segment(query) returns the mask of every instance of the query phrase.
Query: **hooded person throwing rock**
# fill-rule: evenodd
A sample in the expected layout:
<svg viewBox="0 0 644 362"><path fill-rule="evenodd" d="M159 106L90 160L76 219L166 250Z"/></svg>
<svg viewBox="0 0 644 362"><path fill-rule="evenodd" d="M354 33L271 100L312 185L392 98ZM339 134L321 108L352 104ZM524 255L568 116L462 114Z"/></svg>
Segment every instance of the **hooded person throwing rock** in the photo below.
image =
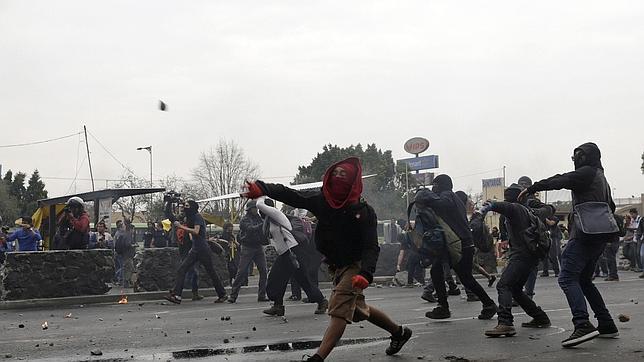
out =
<svg viewBox="0 0 644 362"><path fill-rule="evenodd" d="M317 353L307 360L311 361L323 361L330 353L342 336L347 324L366 320L391 333L391 342L386 351L387 356L398 352L411 337L413 331L396 323L380 310L365 303L363 291L372 281L379 252L377 236L377 218L374 209L361 199L362 187L362 172L359 158L352 157L332 165L325 173L321 191L297 191L280 184L270 184L259 181L248 184L248 192L242 195L254 199L265 195L294 207L307 209L317 217L318 223L315 233L316 247L325 257L333 276L334 287L329 302L329 314L331 319Z"/></svg>

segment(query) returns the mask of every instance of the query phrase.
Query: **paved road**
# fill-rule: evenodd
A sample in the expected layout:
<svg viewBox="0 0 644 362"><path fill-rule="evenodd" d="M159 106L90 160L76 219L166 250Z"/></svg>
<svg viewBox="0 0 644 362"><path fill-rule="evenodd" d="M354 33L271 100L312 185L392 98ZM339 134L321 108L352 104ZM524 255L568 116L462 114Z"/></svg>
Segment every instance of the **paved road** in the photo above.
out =
<svg viewBox="0 0 644 362"><path fill-rule="evenodd" d="M178 307L158 301L123 305L109 304L41 310L9 310L0 312L0 360L55 360L68 361L170 360L190 357L195 360L263 361L300 360L303 354L314 352L315 341L320 340L326 326L327 316L313 316L314 305L292 302L287 305L287 319L263 316L260 311L269 305L255 302L256 295L241 295L237 304L214 305L211 298L196 302L187 301ZM594 340L575 349L563 350L559 342L571 332L570 313L554 277L538 279L536 300L550 315L554 326L545 330L526 330L519 327L517 337L490 339L483 336L483 331L495 325L496 321L480 321L475 318L480 308L479 303L468 303L460 297L450 297L453 318L443 321L430 321L423 316L433 305L418 299L421 290L395 287L369 288L366 292L368 301L413 329L414 337L398 356L388 357L383 354L388 342L386 333L367 323L349 325L345 334L347 345L336 348L329 361L415 361L420 360L535 361L644 360L644 312L644 279L638 279L636 274L624 272L620 283L598 282L613 315L624 314L633 318L627 323L618 323L621 336L615 340ZM517 313L516 323L529 319L523 314ZM102 356L94 357L89 354L93 349L102 351ZM49 328L43 331L41 324L48 321ZM489 288L489 292L496 298L496 290Z"/></svg>

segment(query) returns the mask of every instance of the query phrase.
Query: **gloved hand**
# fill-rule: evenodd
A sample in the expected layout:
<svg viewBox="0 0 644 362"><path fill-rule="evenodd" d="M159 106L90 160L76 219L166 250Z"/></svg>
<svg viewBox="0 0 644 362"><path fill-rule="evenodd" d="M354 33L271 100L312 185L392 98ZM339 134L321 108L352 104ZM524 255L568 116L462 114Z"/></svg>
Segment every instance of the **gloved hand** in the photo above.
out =
<svg viewBox="0 0 644 362"><path fill-rule="evenodd" d="M252 182L246 181L246 185L248 189L249 190L241 195L250 199L255 199L265 195L264 194L261 188L254 182Z"/></svg>
<svg viewBox="0 0 644 362"><path fill-rule="evenodd" d="M369 282L367 280L364 276L358 274L352 277L352 287L356 289L365 289L369 286Z"/></svg>
<svg viewBox="0 0 644 362"><path fill-rule="evenodd" d="M481 214L486 214L491 208L493 203L490 201L486 201L483 205L481 209L480 210Z"/></svg>

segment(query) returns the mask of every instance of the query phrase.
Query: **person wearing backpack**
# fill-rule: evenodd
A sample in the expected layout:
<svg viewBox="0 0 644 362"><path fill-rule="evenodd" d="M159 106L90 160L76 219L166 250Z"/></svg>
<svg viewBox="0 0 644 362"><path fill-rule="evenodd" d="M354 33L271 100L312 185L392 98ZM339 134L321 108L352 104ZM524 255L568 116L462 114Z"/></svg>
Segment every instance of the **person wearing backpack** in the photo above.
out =
<svg viewBox="0 0 644 362"><path fill-rule="evenodd" d="M529 276L540 260L547 256L547 249L542 250L540 255L537 246L531 244L540 242L536 238L544 241L548 238L545 226L532 210L519 203L517 197L523 189L517 184L513 184L504 190L504 202L487 201L481 210L483 214L492 211L505 216L506 229L508 233L509 243L509 260L496 287L498 292L498 324L495 328L485 331L485 335L491 337L516 335L516 331L513 325L513 316L511 312L513 302L513 298L532 320L522 324L523 327L534 328L546 328L550 327L550 321L546 313L524 292L523 287ZM550 206L544 205L544 209L548 208L551 210L543 210L544 213L553 211ZM538 232L530 232L531 229Z"/></svg>
<svg viewBox="0 0 644 362"><path fill-rule="evenodd" d="M452 190L453 184L450 176L442 174L435 177L432 184L432 190L420 189L416 194L415 198L416 208L430 208L460 240L461 256L458 262L454 262L447 251L443 253L434 259L430 273L433 285L436 289L439 305L432 310L426 313L426 317L432 319L446 319L451 317L444 280L443 263L449 261L464 287L472 291L479 299L483 306L482 310L478 318L484 320L490 320L496 313L498 307L472 275L474 248L472 234L468 223L465 206Z"/></svg>
<svg viewBox="0 0 644 362"><path fill-rule="evenodd" d="M331 165L324 174L321 190L296 191L284 185L265 183L259 180L247 183L248 191L241 195L254 200L265 195L294 207L307 209L316 216L318 221L315 233L316 248L323 254L333 277L334 288L329 299L329 311L330 321L317 352L312 356L307 357L307 361L324 361L339 342L346 329L347 324L366 320L391 334L390 343L385 353L391 355L398 353L413 335L411 329L402 326L394 321L380 309L366 304L363 292L373 280L380 249L378 244L377 225L377 217L375 211L362 197L362 168L359 158L351 157Z"/></svg>
<svg viewBox="0 0 644 362"><path fill-rule="evenodd" d="M572 347L590 340L596 337L611 338L618 336L619 332L606 306L601 294L592 281L595 264L603 252L607 242L617 242L619 229L614 217L615 205L612 199L610 187L604 175L604 169L601 162L601 153L597 145L589 142L574 149L572 158L575 170L567 173L555 175L537 182L520 193L520 200L526 194L549 190L571 189L573 210L569 217L570 238L561 256L561 269L558 282L566 297L573 316L574 332L562 342L562 347ZM589 320L586 302L587 299L598 321L597 329Z"/></svg>

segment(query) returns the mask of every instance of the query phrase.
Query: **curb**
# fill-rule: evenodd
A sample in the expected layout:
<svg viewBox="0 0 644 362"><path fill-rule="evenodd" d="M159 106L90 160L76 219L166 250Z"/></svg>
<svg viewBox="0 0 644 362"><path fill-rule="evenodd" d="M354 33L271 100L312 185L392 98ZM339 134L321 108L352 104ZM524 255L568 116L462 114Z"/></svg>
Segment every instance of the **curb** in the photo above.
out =
<svg viewBox="0 0 644 362"><path fill-rule="evenodd" d="M0 310L28 309L33 308L55 307L76 306L82 306L90 304L113 304L118 302L120 295L116 294L104 294L102 295L95 295L66 297L35 299L18 300L0 301ZM125 293L129 303L134 302L162 300L167 293L164 291L156 291L152 292L147 292ZM243 287L240 291L240 296L251 296L257 293L258 287ZM215 288L204 288L199 290L200 294L205 297L212 297L216 296ZM374 283L388 283L393 280L393 276L384 276L379 277L374 277ZM329 282L319 282L320 289L330 289L333 285ZM184 295L188 295L192 291L184 288ZM230 291L230 287L226 287L226 291Z"/></svg>

